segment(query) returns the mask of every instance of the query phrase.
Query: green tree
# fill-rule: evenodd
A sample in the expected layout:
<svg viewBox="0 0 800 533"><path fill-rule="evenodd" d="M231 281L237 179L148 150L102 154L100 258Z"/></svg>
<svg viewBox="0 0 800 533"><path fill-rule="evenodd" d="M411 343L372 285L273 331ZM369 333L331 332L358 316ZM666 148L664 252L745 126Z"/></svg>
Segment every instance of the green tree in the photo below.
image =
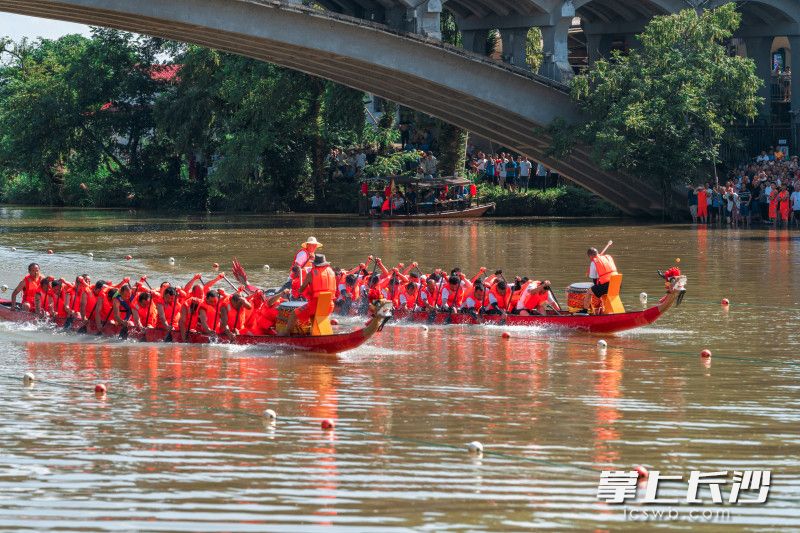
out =
<svg viewBox="0 0 800 533"><path fill-rule="evenodd" d="M581 131L582 137L592 145L597 159L604 168L625 171L660 185L665 200L672 196L669 192L675 184L686 179L697 169L718 159L719 146L727 126L738 120L755 117L762 100L756 95L761 82L755 74L755 66L751 59L729 56L724 45L739 26L741 17L734 4L727 4L717 9L699 12L689 9L673 15L653 18L640 38L643 48L632 50L626 57L616 52L610 60L599 60L587 74L574 78L572 95L589 118Z"/></svg>

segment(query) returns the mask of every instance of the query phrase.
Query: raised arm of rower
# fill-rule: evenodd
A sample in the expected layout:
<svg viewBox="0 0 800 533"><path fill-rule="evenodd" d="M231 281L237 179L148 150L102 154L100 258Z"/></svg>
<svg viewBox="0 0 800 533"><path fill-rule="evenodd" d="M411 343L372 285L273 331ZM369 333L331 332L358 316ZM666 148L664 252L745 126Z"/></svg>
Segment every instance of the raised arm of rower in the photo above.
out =
<svg viewBox="0 0 800 533"><path fill-rule="evenodd" d="M484 275L486 271L486 267L480 267L480 268L478 272L471 280L471 284L474 285L477 280L483 275Z"/></svg>
<svg viewBox="0 0 800 533"><path fill-rule="evenodd" d="M203 286L203 294L205 294L217 283L225 277L225 273L223 272L219 274L215 278L210 281Z"/></svg>
<svg viewBox="0 0 800 533"><path fill-rule="evenodd" d="M404 276L408 276L412 271L413 270L418 267L418 263L416 262L412 262L409 266L405 268L402 272Z"/></svg>
<svg viewBox="0 0 800 533"><path fill-rule="evenodd" d="M196 281L200 280L202 276L202 275L198 273L193 276L193 277L185 286L183 290L187 293L190 293Z"/></svg>
<svg viewBox="0 0 800 533"><path fill-rule="evenodd" d="M378 268L382 271L382 275L384 276L388 276L390 272L385 266L382 261L381 258L377 258L376 261Z"/></svg>

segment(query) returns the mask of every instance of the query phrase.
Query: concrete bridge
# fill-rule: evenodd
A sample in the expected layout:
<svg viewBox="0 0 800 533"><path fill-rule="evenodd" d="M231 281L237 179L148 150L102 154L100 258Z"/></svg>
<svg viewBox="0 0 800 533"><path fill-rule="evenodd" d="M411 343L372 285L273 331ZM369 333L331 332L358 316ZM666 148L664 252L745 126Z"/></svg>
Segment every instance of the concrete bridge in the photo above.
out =
<svg viewBox="0 0 800 533"><path fill-rule="evenodd" d="M255 0L0 0L0 11L36 16L120 29L202 45L270 62L372 93L434 116L497 142L546 165L632 214L652 214L659 209L659 195L651 186L599 170L592 162L586 148L578 148L568 157L556 159L548 155L551 138L542 130L557 118L573 121L579 119L565 85L528 71L450 46L432 38L391 30L386 26L294 4Z"/></svg>
<svg viewBox="0 0 800 533"><path fill-rule="evenodd" d="M580 119L563 82L572 76L569 42L579 18L588 64L615 48L637 47L636 36L654 15L673 13L692 5L688 0L316 0L324 9L304 7L299 0L13 0L0 0L0 11L4 11L120 29L194 43L267 61L375 94L442 119L538 161L632 214L654 214L661 210L659 192L649 184L598 169L585 147L577 147L569 157L552 158L548 151L552 140L544 130L557 117L571 123ZM755 59L760 76L767 82L762 94L769 102L774 50L779 47L787 53L787 65L800 74L800 47L800 0L751 0L739 2L744 22L737 36L746 54ZM540 72L534 75L524 62L527 31L535 26L542 28L544 56ZM442 45L439 23L442 8L454 13L465 49ZM488 29L500 29L504 62L486 59L484 48ZM791 92L791 116L800 123L800 88ZM711 0L706 7L722 4L727 0Z"/></svg>

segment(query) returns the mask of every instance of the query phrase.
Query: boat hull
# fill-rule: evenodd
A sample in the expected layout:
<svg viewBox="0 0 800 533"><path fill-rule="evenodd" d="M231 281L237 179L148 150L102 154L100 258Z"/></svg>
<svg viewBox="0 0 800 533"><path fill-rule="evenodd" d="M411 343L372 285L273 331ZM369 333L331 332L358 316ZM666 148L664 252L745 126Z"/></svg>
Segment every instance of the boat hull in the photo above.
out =
<svg viewBox="0 0 800 533"><path fill-rule="evenodd" d="M121 325L109 323L99 332L93 322L75 321L69 325L68 331L112 338L123 336L127 339L144 342L166 342L192 344L225 344L285 347L292 349L316 353L336 354L357 348L366 342L378 329L377 325L371 321L364 327L351 332L320 336L272 336L238 335L233 340L223 337L212 337L191 331L183 341L178 330L169 331L155 328L128 328L124 333ZM22 323L35 322L47 323L61 328L65 326L67 319L61 318L43 320L29 312L11 308L9 300L0 300L0 320ZM170 333L171 340L165 340Z"/></svg>
<svg viewBox="0 0 800 533"><path fill-rule="evenodd" d="M485 215L491 209L495 207L495 203L489 203L461 210L456 210L428 213L424 213L405 215L401 215L395 214L381 217L381 220L417 220L440 219L452 219L479 218Z"/></svg>
<svg viewBox="0 0 800 533"><path fill-rule="evenodd" d="M441 313L413 312L395 311L395 319L402 321L438 325L462 324L473 325L481 324L488 325L540 327L581 331L598 334L605 334L616 333L649 325L656 321L662 314L656 306L639 312L632 312L608 315L561 315L551 314L540 316L530 316L508 315L504 317L497 315L478 315Z"/></svg>

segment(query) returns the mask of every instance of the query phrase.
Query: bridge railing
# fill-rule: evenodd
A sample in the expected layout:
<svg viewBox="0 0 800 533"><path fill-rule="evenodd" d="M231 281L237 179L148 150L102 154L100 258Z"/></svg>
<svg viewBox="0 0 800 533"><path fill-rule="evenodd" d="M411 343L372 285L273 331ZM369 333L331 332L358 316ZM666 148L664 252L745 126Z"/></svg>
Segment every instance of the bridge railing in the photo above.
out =
<svg viewBox="0 0 800 533"><path fill-rule="evenodd" d="M478 54L423 35L393 29L384 24L337 13L279 0L235 0L275 8L306 15L329 19L382 32L430 46L435 47L471 60L485 64L494 68L504 70L529 79L533 81L550 87L564 93L570 93L570 86L531 71Z"/></svg>

